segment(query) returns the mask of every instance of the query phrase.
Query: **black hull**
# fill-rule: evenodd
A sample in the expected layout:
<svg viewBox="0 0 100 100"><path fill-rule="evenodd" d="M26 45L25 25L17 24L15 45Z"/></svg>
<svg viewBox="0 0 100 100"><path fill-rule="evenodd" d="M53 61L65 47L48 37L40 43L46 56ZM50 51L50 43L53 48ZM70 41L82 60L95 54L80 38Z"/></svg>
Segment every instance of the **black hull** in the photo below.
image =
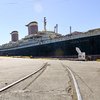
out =
<svg viewBox="0 0 100 100"><path fill-rule="evenodd" d="M86 53L86 55L91 56L96 56L97 58L100 57L100 35L96 36L95 36L80 38L78 39L68 40L57 42L45 44L37 45L38 46L33 46L17 49L2 51L0 51L0 55L3 56L26 56L41 57L73 57L77 56L77 52L76 52L75 48L78 47L82 50L81 51Z"/></svg>

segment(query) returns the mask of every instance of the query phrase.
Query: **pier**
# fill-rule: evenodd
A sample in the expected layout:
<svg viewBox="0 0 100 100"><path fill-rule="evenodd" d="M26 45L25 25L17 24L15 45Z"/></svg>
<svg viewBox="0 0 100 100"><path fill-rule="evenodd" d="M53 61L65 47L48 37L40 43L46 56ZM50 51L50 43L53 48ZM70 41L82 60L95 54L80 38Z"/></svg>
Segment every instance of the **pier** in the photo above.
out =
<svg viewBox="0 0 100 100"><path fill-rule="evenodd" d="M100 73L100 62L98 61L77 61L63 60L55 58L36 58L32 59L28 58L22 58L4 57L0 57L0 100L99 100L100 98Z"/></svg>

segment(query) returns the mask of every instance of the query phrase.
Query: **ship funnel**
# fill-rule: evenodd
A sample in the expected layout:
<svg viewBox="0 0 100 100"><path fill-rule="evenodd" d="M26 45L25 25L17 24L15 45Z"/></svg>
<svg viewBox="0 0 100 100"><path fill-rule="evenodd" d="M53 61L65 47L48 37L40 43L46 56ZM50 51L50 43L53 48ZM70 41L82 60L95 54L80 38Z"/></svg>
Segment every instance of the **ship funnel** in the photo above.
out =
<svg viewBox="0 0 100 100"><path fill-rule="evenodd" d="M31 22L27 25L26 25L28 28L28 35L35 34L39 33L38 32L38 23L36 21L32 21L34 22Z"/></svg>
<svg viewBox="0 0 100 100"><path fill-rule="evenodd" d="M14 42L18 41L19 40L18 37L19 39L18 32L19 31L13 31L9 34L11 34L11 41Z"/></svg>

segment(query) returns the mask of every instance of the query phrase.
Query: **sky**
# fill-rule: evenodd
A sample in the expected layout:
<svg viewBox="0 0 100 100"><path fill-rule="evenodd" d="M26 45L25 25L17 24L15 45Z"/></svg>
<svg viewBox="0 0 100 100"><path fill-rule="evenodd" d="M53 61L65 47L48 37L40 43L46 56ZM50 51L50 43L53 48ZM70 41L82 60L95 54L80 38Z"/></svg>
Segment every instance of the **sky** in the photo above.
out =
<svg viewBox="0 0 100 100"><path fill-rule="evenodd" d="M24 38L27 34L28 36L28 30L26 26L29 22L36 21L38 22L39 31L42 31L43 29L43 18L46 17L47 21L47 30L52 31L54 30L54 27L57 23L58 25L58 30L60 34L64 35L69 34L69 29L70 25L72 28L72 32L77 31L83 32L87 31L91 29L100 28L100 0L0 0L0 44L8 43L11 39L10 33L13 31L18 31L19 33L19 39Z"/></svg>

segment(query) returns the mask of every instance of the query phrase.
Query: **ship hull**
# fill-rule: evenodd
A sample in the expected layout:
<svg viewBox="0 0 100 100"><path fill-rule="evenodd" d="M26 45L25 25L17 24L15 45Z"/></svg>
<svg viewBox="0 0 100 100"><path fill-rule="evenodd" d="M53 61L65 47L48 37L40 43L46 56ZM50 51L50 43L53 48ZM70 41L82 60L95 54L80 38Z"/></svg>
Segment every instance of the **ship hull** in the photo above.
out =
<svg viewBox="0 0 100 100"><path fill-rule="evenodd" d="M75 49L77 47L79 47L81 51L86 53L87 56L92 56L98 58L100 57L100 35L96 36L93 36L80 38L71 40L67 40L55 42L54 43L42 44L35 46L26 47L13 49L8 50L0 51L0 55L3 56L25 56L40 57L76 57L77 55L77 53Z"/></svg>

